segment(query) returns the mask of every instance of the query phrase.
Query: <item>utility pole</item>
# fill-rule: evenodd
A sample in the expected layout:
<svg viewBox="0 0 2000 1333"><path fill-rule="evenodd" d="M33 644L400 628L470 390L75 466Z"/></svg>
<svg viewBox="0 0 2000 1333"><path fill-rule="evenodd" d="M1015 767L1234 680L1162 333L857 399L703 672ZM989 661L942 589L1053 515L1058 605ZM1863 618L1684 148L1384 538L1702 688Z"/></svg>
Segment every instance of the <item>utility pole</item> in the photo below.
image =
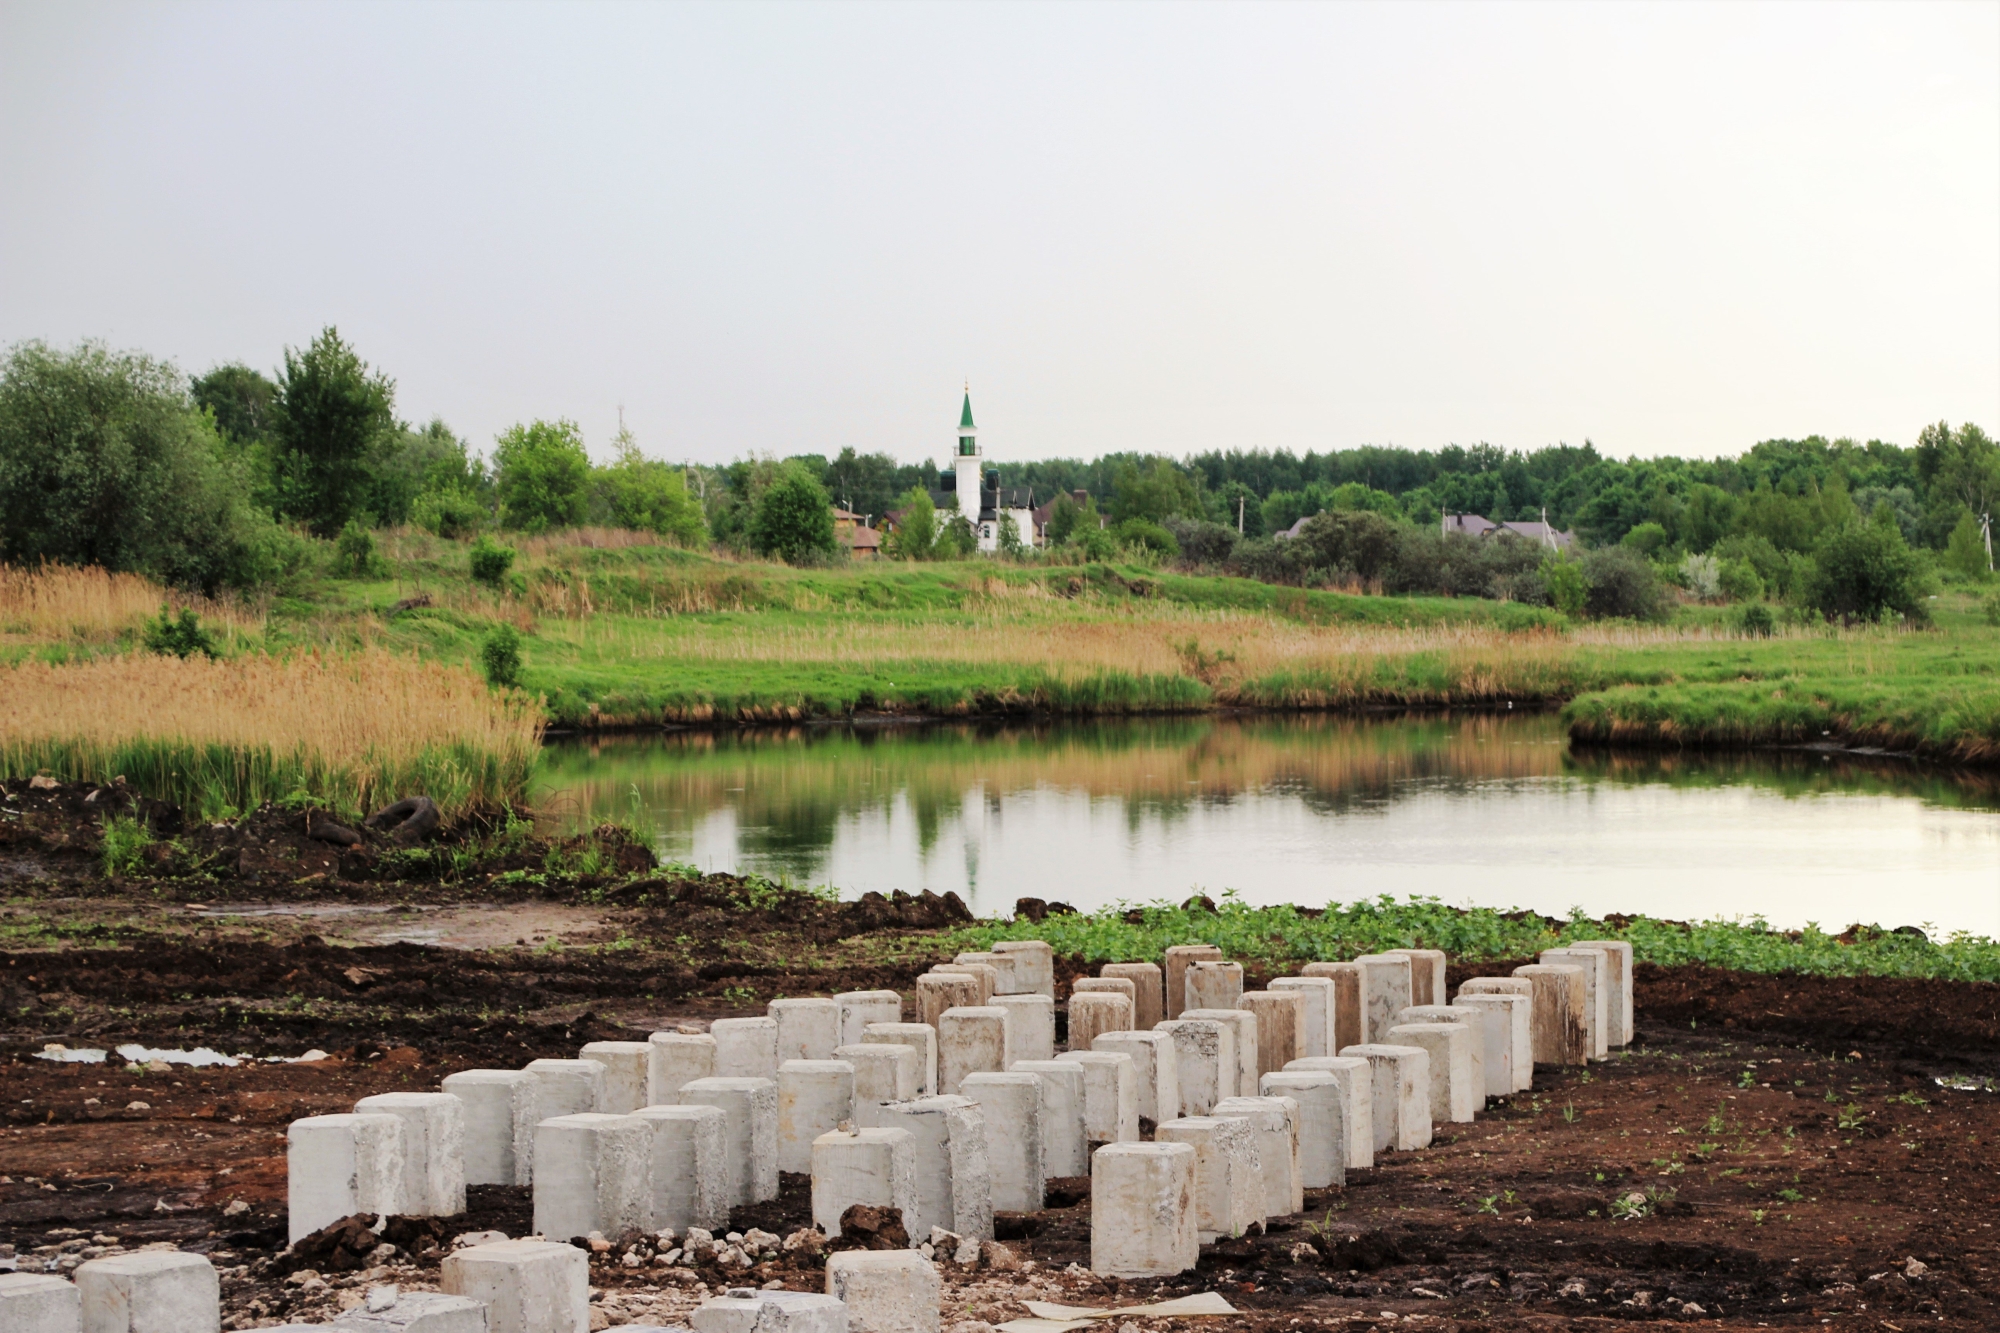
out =
<svg viewBox="0 0 2000 1333"><path fill-rule="evenodd" d="M1243 536L1244 528L1245 496L1239 493L1239 506L1238 525L1239 537Z"/></svg>
<svg viewBox="0 0 2000 1333"><path fill-rule="evenodd" d="M1982 535L1989 563L1989 574L1994 571L1991 517L1990 512L1981 514Z"/></svg>

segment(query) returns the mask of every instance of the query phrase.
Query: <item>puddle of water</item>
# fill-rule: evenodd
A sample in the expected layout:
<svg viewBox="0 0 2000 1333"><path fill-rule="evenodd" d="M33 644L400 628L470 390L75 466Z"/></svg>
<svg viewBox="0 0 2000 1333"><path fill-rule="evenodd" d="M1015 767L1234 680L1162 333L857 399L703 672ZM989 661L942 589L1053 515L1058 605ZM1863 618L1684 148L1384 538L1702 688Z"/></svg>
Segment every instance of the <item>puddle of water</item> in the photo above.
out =
<svg viewBox="0 0 2000 1333"><path fill-rule="evenodd" d="M271 916L336 917L354 915L377 915L400 912L438 910L434 907L372 904L258 903L254 904L191 904L185 910L194 915L225 917L266 917Z"/></svg>
<svg viewBox="0 0 2000 1333"><path fill-rule="evenodd" d="M36 1058L63 1063L102 1063L106 1058L107 1052L102 1049L82 1049L68 1048L59 1044L49 1044L36 1054Z"/></svg>

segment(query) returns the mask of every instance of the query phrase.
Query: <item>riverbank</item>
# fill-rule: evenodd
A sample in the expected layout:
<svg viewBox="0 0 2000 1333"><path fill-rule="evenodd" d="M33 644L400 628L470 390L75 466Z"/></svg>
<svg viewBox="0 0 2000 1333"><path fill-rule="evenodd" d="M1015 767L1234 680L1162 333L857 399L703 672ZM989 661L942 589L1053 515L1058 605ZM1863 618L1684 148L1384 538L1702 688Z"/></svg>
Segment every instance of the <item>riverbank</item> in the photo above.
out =
<svg viewBox="0 0 2000 1333"><path fill-rule="evenodd" d="M1925 631L1781 624L1772 636L1747 635L1726 608L1684 606L1666 624L1571 623L1547 609L1470 599L1384 597L1109 565L1018 565L992 561L805 569L696 554L621 534L583 531L523 541L515 568L497 587L471 579L463 546L416 532L385 533L366 577L302 579L284 595L244 604L199 604L221 630L212 646L228 659L385 656L512 679L541 724L592 733L667 725L717 727L848 718L1097 717L1180 713L1563 705L1576 739L1617 745L1735 747L1820 741L1907 751L1956 765L2000 763L2000 629L1985 623L1968 593L1946 594ZM0 610L0 666L69 668L144 653L146 610L157 590L57 576L19 575ZM332 774L305 763L217 802L241 810L285 784L356 814L383 774L431 762L392 746ZM42 728L8 746L7 771L107 776L74 760L73 737ZM519 803L521 765L505 757L466 786L466 805ZM147 710L139 740L188 732L189 711L165 703ZM487 650L511 632L517 646L494 665ZM405 706L384 698L376 711L396 717ZM44 696L61 690L61 675L36 686Z"/></svg>

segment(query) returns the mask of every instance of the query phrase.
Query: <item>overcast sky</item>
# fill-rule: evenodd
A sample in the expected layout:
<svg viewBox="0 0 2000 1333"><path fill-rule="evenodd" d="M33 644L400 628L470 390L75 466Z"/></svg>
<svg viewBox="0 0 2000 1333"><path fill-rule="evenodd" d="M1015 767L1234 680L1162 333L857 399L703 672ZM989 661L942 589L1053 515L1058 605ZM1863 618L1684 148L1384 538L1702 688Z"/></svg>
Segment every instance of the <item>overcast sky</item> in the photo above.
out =
<svg viewBox="0 0 2000 1333"><path fill-rule="evenodd" d="M1735 453L1761 438L1817 432L1907 442L1939 417L2000 427L2000 5L907 5L93 4L0 2L0 341L97 339L171 358L191 373L231 359L268 369L330 322L397 381L402 416L441 415L478 447L521 418L570 416L602 457L620 406L648 454L701 460L857 448L944 459L968 376L988 456L999 461L1124 450L1594 442L1607 453Z"/></svg>

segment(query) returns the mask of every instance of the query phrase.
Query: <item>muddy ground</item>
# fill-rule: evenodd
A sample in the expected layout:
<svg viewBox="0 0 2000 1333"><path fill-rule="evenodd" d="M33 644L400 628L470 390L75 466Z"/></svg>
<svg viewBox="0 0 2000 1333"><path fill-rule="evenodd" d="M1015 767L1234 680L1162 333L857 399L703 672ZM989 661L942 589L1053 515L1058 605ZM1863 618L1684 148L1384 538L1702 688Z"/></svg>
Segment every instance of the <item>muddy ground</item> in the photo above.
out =
<svg viewBox="0 0 2000 1333"><path fill-rule="evenodd" d="M452 881L301 864L313 849L303 815L275 813L108 880L86 830L63 823L88 790L42 793L44 821L14 783L0 823L0 1239L36 1262L158 1242L208 1252L223 1269L230 1327L323 1317L375 1282L434 1283L438 1248L465 1230L528 1230L523 1191L476 1187L465 1218L391 1232L394 1258L284 1254L284 1126L379 1091L430 1088L452 1070L573 1054L578 1044L758 1010L772 996L911 984L964 909L938 897L834 905L723 876L681 883L645 872L551 875L546 845L516 846L514 866ZM1798 977L1641 966L1635 1046L1590 1070L1539 1069L1535 1089L1441 1132L1430 1150L1389 1156L1262 1235L1206 1248L1199 1272L1174 1282L1108 1284L1070 1267L1088 1262L1088 1182L1071 1182L1041 1215L1004 1219L1002 1267L952 1269L946 1323L1018 1318L1021 1298L1104 1305L1216 1289L1244 1313L1208 1328L1606 1329L1668 1322L1703 1327L2000 1328L1998 1093L1940 1086L2000 1075L2000 986ZM746 1280L709 1269L626 1267L615 1249L593 1264L601 1324L680 1319L706 1292ZM267 1056L331 1053L312 1063L128 1070L124 1060L65 1065L35 1058L47 1043L108 1049L127 1041ZM783 1196L736 1219L782 1237L807 1225L804 1181L788 1178ZM795 1252L759 1265L756 1280L815 1286L813 1261Z"/></svg>

